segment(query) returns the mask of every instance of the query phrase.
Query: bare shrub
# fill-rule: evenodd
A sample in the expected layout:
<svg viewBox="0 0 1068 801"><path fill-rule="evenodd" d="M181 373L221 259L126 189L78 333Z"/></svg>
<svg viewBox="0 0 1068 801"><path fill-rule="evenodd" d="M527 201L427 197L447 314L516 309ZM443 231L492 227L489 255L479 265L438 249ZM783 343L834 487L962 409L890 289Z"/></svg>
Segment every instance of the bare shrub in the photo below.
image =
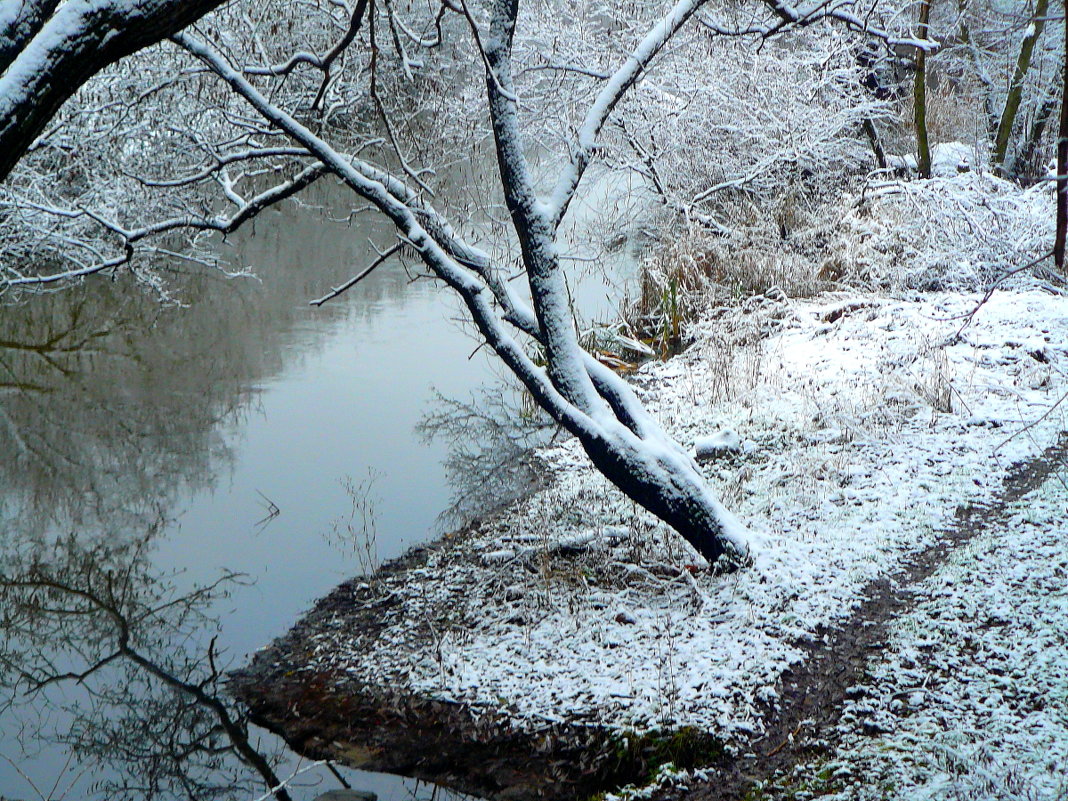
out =
<svg viewBox="0 0 1068 801"><path fill-rule="evenodd" d="M662 359L676 353L689 344L688 327L711 307L736 304L750 297L764 295L810 297L816 294L824 283L817 277L814 261L805 254L812 232L797 199L781 198L761 223L737 235L719 237L702 230L691 230L648 260L642 267L636 294L621 304L621 318L641 341L651 346ZM801 228L793 234L781 235L787 223ZM776 234L768 229L773 226L780 229Z"/></svg>
<svg viewBox="0 0 1068 801"><path fill-rule="evenodd" d="M973 75L961 79L942 76L928 87L927 122L928 132L933 142L961 142L972 144L986 141L987 121L978 80ZM975 165L982 163L977 159Z"/></svg>
<svg viewBox="0 0 1068 801"><path fill-rule="evenodd" d="M1027 190L988 174L967 172L948 178L935 178L925 181L872 181L847 207L835 234L829 239L820 270L821 277L854 287L932 291L983 291L1005 276L1006 272L1038 259L1049 247L1052 236L1052 191L1042 184Z"/></svg>
<svg viewBox="0 0 1068 801"><path fill-rule="evenodd" d="M348 515L337 519L333 522L331 539L340 546L351 551L357 562L360 573L365 576L368 582L373 582L380 563L377 546L377 496L373 487L382 474L370 468L364 479L358 481L349 476L341 480L341 484L350 501L351 505Z"/></svg>

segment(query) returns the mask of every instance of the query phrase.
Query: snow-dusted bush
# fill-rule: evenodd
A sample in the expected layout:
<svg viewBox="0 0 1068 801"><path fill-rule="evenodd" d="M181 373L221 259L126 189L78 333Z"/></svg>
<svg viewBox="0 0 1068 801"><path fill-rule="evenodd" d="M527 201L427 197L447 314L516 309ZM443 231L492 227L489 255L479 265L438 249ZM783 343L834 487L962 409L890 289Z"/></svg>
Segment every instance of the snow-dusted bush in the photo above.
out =
<svg viewBox="0 0 1068 801"><path fill-rule="evenodd" d="M849 203L819 271L823 278L851 284L895 289L944 290L983 290L1012 270L1027 265L1050 251L1053 228L1053 197L1051 184L1041 184L1026 190L992 175L965 171L952 177L937 177L924 181L888 181L871 183Z"/></svg>
<svg viewBox="0 0 1068 801"><path fill-rule="evenodd" d="M628 100L628 120L640 120L643 127L634 133L634 148L647 154L665 195L680 205L708 210L728 228L752 213L745 207L766 202L801 187L813 195L830 194L851 176L868 171L875 161L861 127L864 121L888 116L889 106L867 93L853 47L832 28L819 28L768 41L729 38L693 39L675 57L663 80L648 83Z"/></svg>

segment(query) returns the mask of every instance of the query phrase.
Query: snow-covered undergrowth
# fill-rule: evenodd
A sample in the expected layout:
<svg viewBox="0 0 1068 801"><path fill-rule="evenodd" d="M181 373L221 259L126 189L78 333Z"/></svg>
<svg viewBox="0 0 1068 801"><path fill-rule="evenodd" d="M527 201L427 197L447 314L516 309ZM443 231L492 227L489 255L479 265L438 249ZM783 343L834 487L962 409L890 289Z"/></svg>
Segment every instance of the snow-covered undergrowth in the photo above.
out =
<svg viewBox="0 0 1068 801"><path fill-rule="evenodd" d="M622 728L694 725L729 739L760 731L759 701L775 701L775 683L819 627L848 619L870 581L891 571L904 555L933 543L959 503L990 498L1011 463L1040 451L1065 424L1061 407L1047 414L1068 384L1068 299L1032 289L996 292L957 336L980 295L933 295L900 300L862 294L799 302L754 297L741 308L721 309L698 327L698 344L677 359L645 366L636 377L643 399L676 438L689 444L729 427L742 443L704 466L713 486L750 527L759 543L752 566L726 577L711 574L685 544L608 486L572 441L540 453L552 476L548 486L489 523L430 551L426 565L375 582L380 599L374 631L354 631L340 610L336 624L319 629L309 667L340 672L370 684L463 703L531 730L548 721L573 721Z"/></svg>
<svg viewBox="0 0 1068 801"><path fill-rule="evenodd" d="M909 180L868 181L860 193L850 199L831 239L820 271L824 277L847 280L865 286L904 287L929 291L984 289L1010 271L1049 254L1053 231L1053 215L1049 213L1053 184L1040 183L1023 192L1015 184L984 172L967 171L956 175L952 163L964 163L968 148L957 142L936 146L935 177L925 181Z"/></svg>
<svg viewBox="0 0 1068 801"><path fill-rule="evenodd" d="M918 607L894 625L885 654L873 664L871 680L853 689L840 727L844 740L838 755L818 772L829 779L830 798L854 801L869 799L927 799L1055 801L1068 798L1068 569L1068 473L1062 471L1015 505L1015 513L1005 526L974 541L921 586Z"/></svg>

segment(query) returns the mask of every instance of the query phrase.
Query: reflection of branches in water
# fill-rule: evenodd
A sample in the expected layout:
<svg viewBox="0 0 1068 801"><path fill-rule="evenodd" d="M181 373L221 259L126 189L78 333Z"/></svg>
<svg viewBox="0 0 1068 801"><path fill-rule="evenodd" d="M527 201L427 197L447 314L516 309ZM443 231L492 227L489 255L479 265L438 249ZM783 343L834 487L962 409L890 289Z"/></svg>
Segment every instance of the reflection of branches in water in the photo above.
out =
<svg viewBox="0 0 1068 801"><path fill-rule="evenodd" d="M424 441L443 440L450 448L444 467L453 493L450 505L439 518L443 524L461 524L492 511L529 492L538 482L539 474L532 457L532 450L554 437L559 430L547 415L531 403L524 403L522 393L502 385L481 390L468 401L454 400L435 392L434 407L425 414L416 429Z"/></svg>
<svg viewBox="0 0 1068 801"><path fill-rule="evenodd" d="M84 544L72 536L20 555L6 554L0 566L0 685L6 711L31 705L39 718L36 732L23 731L23 738L48 739L49 718L62 709L73 718L68 733L50 735L53 740L68 747L78 760L112 766L116 773L94 785L94 791L114 800L181 796L201 801L252 793L265 785L281 801L290 799L275 770L276 760L263 756L251 742L246 712L224 696L216 639L219 624L209 611L242 576L227 572L215 582L180 595L169 582L146 573L145 547L154 538L151 532L136 542Z"/></svg>
<svg viewBox="0 0 1068 801"><path fill-rule="evenodd" d="M122 284L97 283L49 298L31 298L18 306L5 307L0 318L0 484L8 529L41 531L50 524L82 526L106 520L111 527L141 529L186 486L198 486L209 474L208 465L227 459L226 445L215 429L219 421L231 418L248 403L238 390L233 363L205 358L218 350L205 336L175 336L175 326L185 325L182 315L161 310L155 299Z"/></svg>

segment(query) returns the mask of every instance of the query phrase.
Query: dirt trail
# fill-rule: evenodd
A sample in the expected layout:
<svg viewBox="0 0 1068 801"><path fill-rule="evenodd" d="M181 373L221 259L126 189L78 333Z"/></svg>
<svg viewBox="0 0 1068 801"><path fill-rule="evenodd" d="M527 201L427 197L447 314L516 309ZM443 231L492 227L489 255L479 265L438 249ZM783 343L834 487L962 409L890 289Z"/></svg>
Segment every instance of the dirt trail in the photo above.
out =
<svg viewBox="0 0 1068 801"><path fill-rule="evenodd" d="M778 687L781 707L768 710L766 734L751 743L751 753L740 759L720 761L715 779L702 784L691 784L684 796L690 801L741 801L753 785L789 771L795 766L831 751L848 689L861 681L871 657L883 648L891 624L912 606L917 586L934 573L954 549L1002 524L1012 515L1011 505L1044 484L1051 474L1068 462L1068 431L1037 457L1012 466L996 496L987 503L958 507L953 523L942 533L937 543L910 558L899 570L871 585L851 622L842 628L819 630L809 644L801 645L809 652L803 664L783 675ZM682 796L681 792L669 790L656 797L663 800Z"/></svg>

